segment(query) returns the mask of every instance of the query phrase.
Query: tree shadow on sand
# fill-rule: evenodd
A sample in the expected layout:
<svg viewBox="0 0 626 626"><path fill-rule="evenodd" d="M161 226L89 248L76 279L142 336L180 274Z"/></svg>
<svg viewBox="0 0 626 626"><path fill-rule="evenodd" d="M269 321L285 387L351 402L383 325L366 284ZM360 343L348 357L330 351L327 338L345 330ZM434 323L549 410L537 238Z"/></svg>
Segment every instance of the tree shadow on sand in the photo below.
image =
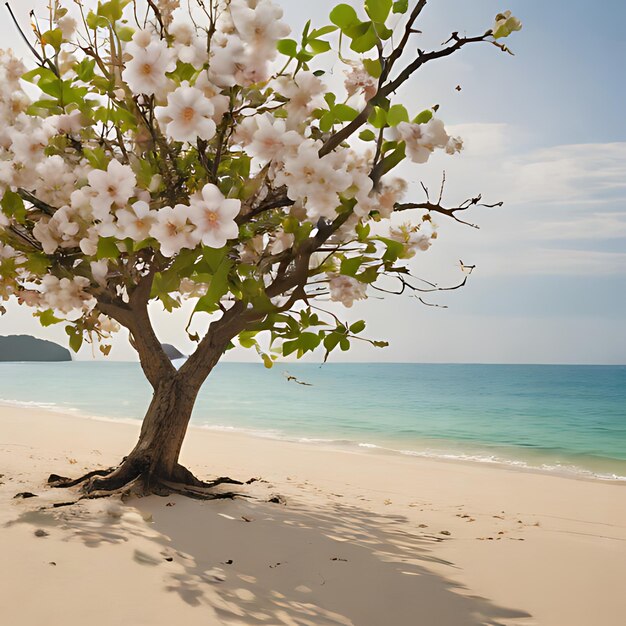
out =
<svg viewBox="0 0 626 626"><path fill-rule="evenodd" d="M183 601L228 625L377 626L439 626L522 625L529 614L497 606L486 599L471 595L465 588L441 575L442 568L455 566L436 557L436 544L444 539L414 529L404 516L377 514L355 506L332 502L315 508L293 501L287 506L250 500L198 502L183 498L150 497L131 501L132 507L109 502L90 502L68 507L24 512L14 523L55 526L64 530L66 540L80 540L88 547L130 541L134 547L133 558L143 565L164 568L165 590L178 594Z"/></svg>

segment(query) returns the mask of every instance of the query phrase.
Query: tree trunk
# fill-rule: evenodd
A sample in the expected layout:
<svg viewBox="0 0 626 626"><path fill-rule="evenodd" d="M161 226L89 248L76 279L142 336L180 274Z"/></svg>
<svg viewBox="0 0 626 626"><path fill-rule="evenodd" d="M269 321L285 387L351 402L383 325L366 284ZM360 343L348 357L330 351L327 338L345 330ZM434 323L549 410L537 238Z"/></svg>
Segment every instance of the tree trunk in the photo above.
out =
<svg viewBox="0 0 626 626"><path fill-rule="evenodd" d="M164 481L172 483L182 483L194 486L204 486L202 482L195 478L191 472L178 463L180 453L199 388L175 374L162 379L155 388L152 400L143 421L138 441L134 448L117 469L105 477L92 479L87 486L87 491L112 490L121 488L139 477L145 492L157 491Z"/></svg>
<svg viewBox="0 0 626 626"><path fill-rule="evenodd" d="M130 330L132 346L137 350L142 368L154 391L152 400L143 421L138 442L118 468L107 470L95 470L77 479L71 479L52 474L48 482L54 487L69 487L81 484L88 494L95 492L110 492L124 488L139 493L181 493L181 485L193 488L183 492L193 497L200 497L199 490L225 483L242 484L227 477L222 477L207 483L197 479L191 472L177 462L197 395L202 385L223 354L232 338L245 328L248 318L242 315L242 306L239 302L228 311L229 315L217 325L213 322L197 349L177 371L163 350L152 328L147 309L147 299L151 282L144 283L144 301L138 287L131 297L131 306L112 308L104 301L98 303L104 313L114 316ZM232 497L233 494L219 493L207 497Z"/></svg>
<svg viewBox="0 0 626 626"><path fill-rule="evenodd" d="M142 464L144 474L170 480L177 479L176 470L181 449L198 391L175 376L162 381L154 392L152 400L143 421L139 439L128 459L134 459Z"/></svg>

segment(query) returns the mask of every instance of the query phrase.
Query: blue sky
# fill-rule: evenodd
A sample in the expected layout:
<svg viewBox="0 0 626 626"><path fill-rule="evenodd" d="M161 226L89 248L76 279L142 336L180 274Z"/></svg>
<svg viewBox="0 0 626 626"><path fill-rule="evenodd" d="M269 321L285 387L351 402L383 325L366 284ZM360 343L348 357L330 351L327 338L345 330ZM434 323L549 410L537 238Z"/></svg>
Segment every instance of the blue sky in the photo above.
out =
<svg viewBox="0 0 626 626"><path fill-rule="evenodd" d="M416 36L416 45L428 49L447 39L453 30L476 35L490 26L496 13L509 8L525 25L507 41L516 56L504 55L492 46L480 45L425 68L400 95L416 112L438 102L442 119L466 139L466 151L459 157L436 156L425 166L402 166L413 198L421 199L420 180L437 189L443 169L447 177L446 197L452 202L482 192L489 201L505 200L504 209L475 211L471 218L482 227L477 231L439 220L441 236L432 249L414 260L416 272L443 283L458 278L458 259L479 265L467 288L435 299L448 309L427 308L410 299L367 300L346 313L349 319L366 318L371 336L389 339L392 345L384 351L362 346L339 358L345 360L511 362L626 363L626 153L626 125L623 112L626 99L626 81L621 79L626 59L626 3L608 0L592 8L581 0L508 0L429 0L419 26L425 34ZM307 18L322 26L333 4L327 0L308 3L297 0L283 0L286 16L296 34ZM11 307L0 323L0 333L27 332L63 341L63 329L40 329L27 311ZM160 337L190 350L191 346L180 331L182 318L168 320L154 311ZM2 44L23 50L7 19L0 22ZM132 352L121 337L112 351L119 358L132 358ZM242 352L229 355L230 360L254 359L254 355ZM13 3L24 16L32 3L22 1ZM343 68L335 67L333 74L339 80ZM91 358L88 348L80 356Z"/></svg>

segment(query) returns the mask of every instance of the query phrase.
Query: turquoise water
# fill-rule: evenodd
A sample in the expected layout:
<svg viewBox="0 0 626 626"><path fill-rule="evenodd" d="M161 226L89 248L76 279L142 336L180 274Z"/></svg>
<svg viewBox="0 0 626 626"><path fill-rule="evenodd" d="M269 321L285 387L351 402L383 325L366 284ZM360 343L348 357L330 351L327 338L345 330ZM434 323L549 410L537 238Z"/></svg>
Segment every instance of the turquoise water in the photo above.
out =
<svg viewBox="0 0 626 626"><path fill-rule="evenodd" d="M222 363L214 371L201 391L192 420L193 425L208 428L242 430L253 434L382 452L500 463L552 471L626 480L626 366L458 365L418 364L282 364L269 371L259 364ZM140 420L148 404L151 392L138 364L114 362L76 362L68 363L0 363L0 402L34 405L92 417ZM286 372L311 386L286 381Z"/></svg>

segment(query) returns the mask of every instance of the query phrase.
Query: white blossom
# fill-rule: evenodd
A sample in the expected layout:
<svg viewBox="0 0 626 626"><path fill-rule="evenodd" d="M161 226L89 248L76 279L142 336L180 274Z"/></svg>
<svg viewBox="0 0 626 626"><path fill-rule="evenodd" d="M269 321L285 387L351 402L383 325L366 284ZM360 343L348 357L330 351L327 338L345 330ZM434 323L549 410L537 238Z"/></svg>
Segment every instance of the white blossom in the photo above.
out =
<svg viewBox="0 0 626 626"><path fill-rule="evenodd" d="M156 211L152 211L146 201L137 201L131 206L116 212L118 235L120 239L130 238L137 242L141 242L149 237L151 228L156 222L157 218Z"/></svg>
<svg viewBox="0 0 626 626"><path fill-rule="evenodd" d="M94 195L92 202L94 213L101 221L105 219L112 205L123 207L133 195L135 190L136 178L131 168L114 159L108 165L106 170L93 170L89 172L88 177L89 186Z"/></svg>
<svg viewBox="0 0 626 626"><path fill-rule="evenodd" d="M193 235L194 226L188 221L189 211L189 207L178 203L175 207L166 206L161 208L157 211L157 219L150 229L150 235L156 239L159 243L161 252L165 257L171 257L177 254L182 248L194 248L197 242Z"/></svg>
<svg viewBox="0 0 626 626"><path fill-rule="evenodd" d="M352 277L336 274L328 274L329 280L330 297L332 301L340 302L346 307L351 308L355 300L359 300L366 299L366 293L367 285Z"/></svg>
<svg viewBox="0 0 626 626"><path fill-rule="evenodd" d="M348 188L351 183L351 176L342 168L341 157L337 152L319 158L320 143L312 140L305 140L299 147L295 156L287 160L283 167L276 175L276 184L287 186L287 195L293 200L305 200L308 218L315 222L321 217L332 219L339 204L338 194Z"/></svg>
<svg viewBox="0 0 626 626"><path fill-rule="evenodd" d="M90 285L89 279L81 276L75 276L70 279L66 277L60 279L52 275L45 275L41 282L41 289L42 299L45 305L50 308L65 314L71 313L77 310L89 310L95 305L95 301L93 297L84 290Z"/></svg>
<svg viewBox="0 0 626 626"><path fill-rule="evenodd" d="M207 62L209 57L206 45L206 41L199 37L194 26L185 17L180 17L175 19L169 28L169 34L174 38L173 48L177 57L181 62L190 64L197 68L201 67Z"/></svg>
<svg viewBox="0 0 626 626"><path fill-rule="evenodd" d="M239 65L245 61L245 52L243 44L240 38L235 34L219 32L214 33L211 43L209 66L209 78L212 82L221 87L228 87L234 85L236 81L235 76Z"/></svg>
<svg viewBox="0 0 626 626"><path fill-rule="evenodd" d="M324 101L322 95L326 90L322 81L312 73L307 71L302 71L297 74L295 78L287 77L281 77L275 81L275 90L288 100L285 106L290 121L292 125L297 125L304 121L309 115L314 110L322 105Z"/></svg>
<svg viewBox="0 0 626 626"><path fill-rule="evenodd" d="M173 13L179 8L180 4L180 0L157 0L157 6L161 15L161 18L165 26L171 25L173 17Z"/></svg>
<svg viewBox="0 0 626 626"><path fill-rule="evenodd" d="M293 154L303 139L297 132L287 130L284 120L276 119L271 116L262 115L253 117L249 123L249 136L239 135L243 141L247 154L265 161L284 160L291 154Z"/></svg>
<svg viewBox="0 0 626 626"><path fill-rule="evenodd" d="M492 28L493 35L495 39L502 38L509 36L512 32L521 30L522 24L520 20L512 15L510 10L500 13L496 16L494 24Z"/></svg>
<svg viewBox="0 0 626 626"><path fill-rule="evenodd" d="M48 119L49 121L58 133L62 133L74 136L79 134L83 126L80 110L74 109L69 113L53 116Z"/></svg>
<svg viewBox="0 0 626 626"><path fill-rule="evenodd" d="M60 29L65 40L69 40L72 36L76 30L77 22L70 14L67 14L57 20L57 25Z"/></svg>
<svg viewBox="0 0 626 626"><path fill-rule="evenodd" d="M421 124L402 122L396 126L396 132L398 139L406 142L407 153L412 160L417 163L425 163L436 148L445 149L448 145L450 138L446 132L442 121L436 118L431 118L427 123ZM458 137L455 141L459 141Z"/></svg>
<svg viewBox="0 0 626 626"><path fill-rule="evenodd" d="M295 239L294 233L287 233L281 230L275 235L271 244L270 243L269 252L274 255L279 254L293 246Z"/></svg>
<svg viewBox="0 0 626 626"><path fill-rule="evenodd" d="M235 219L241 209L241 202L237 199L225 199L223 195L215 185L209 183L204 186L200 193L190 198L189 218L196 228L194 235L197 241L209 247L218 248L225 246L228 240L236 238L239 232Z"/></svg>
<svg viewBox="0 0 626 626"><path fill-rule="evenodd" d="M108 262L105 258L100 260L90 262L90 269L92 274L93 280L101 286L106 286L106 279L109 272L109 267Z"/></svg>
<svg viewBox="0 0 626 626"><path fill-rule="evenodd" d="M417 251L427 251L431 246L433 240L437 238L436 226L430 218L426 218L418 225L413 225L409 223L404 223L399 226L390 228L389 238L404 244L405 250L403 256L405 258L411 258L415 255Z"/></svg>
<svg viewBox="0 0 626 626"><path fill-rule="evenodd" d="M374 78L365 68L363 63L350 62L351 70L346 73L346 77L344 84L349 97L359 93L363 94L367 102L376 94L378 87L378 79Z"/></svg>
<svg viewBox="0 0 626 626"><path fill-rule="evenodd" d="M280 20L283 16L282 8L276 5L270 0L231 0L229 7L234 25L242 40L252 48L254 55L271 61L276 55L276 44L278 40L287 36L290 32L289 26Z"/></svg>
<svg viewBox="0 0 626 626"><path fill-rule="evenodd" d="M72 168L68 166L60 155L53 155L38 164L36 168L38 179L35 186L35 194L38 199L54 207L59 207L69 203L71 194L75 189L76 181L76 177Z"/></svg>
<svg viewBox="0 0 626 626"><path fill-rule="evenodd" d="M38 162L42 161L45 157L44 150L47 145L50 138L53 134L52 128L48 125L38 125L35 121L23 123L23 128L17 125L9 129L8 133L11 139L11 145L10 149L13 154L15 161L24 165L33 165Z"/></svg>
<svg viewBox="0 0 626 626"><path fill-rule="evenodd" d="M149 95L162 93L167 86L167 78L165 74L174 70L176 66L175 59L175 52L167 46L167 41L154 39L145 46L140 45L143 41L140 36L131 43L127 46L127 50L132 56L131 60L127 62L122 73L122 78L136 95L145 94Z"/></svg>
<svg viewBox="0 0 626 626"><path fill-rule="evenodd" d="M165 129L166 135L173 140L195 144L198 139L210 140L215 134L216 126L212 118L214 111L213 103L198 89L185 82L173 92L168 95L167 106L156 107L155 113L159 122Z"/></svg>

